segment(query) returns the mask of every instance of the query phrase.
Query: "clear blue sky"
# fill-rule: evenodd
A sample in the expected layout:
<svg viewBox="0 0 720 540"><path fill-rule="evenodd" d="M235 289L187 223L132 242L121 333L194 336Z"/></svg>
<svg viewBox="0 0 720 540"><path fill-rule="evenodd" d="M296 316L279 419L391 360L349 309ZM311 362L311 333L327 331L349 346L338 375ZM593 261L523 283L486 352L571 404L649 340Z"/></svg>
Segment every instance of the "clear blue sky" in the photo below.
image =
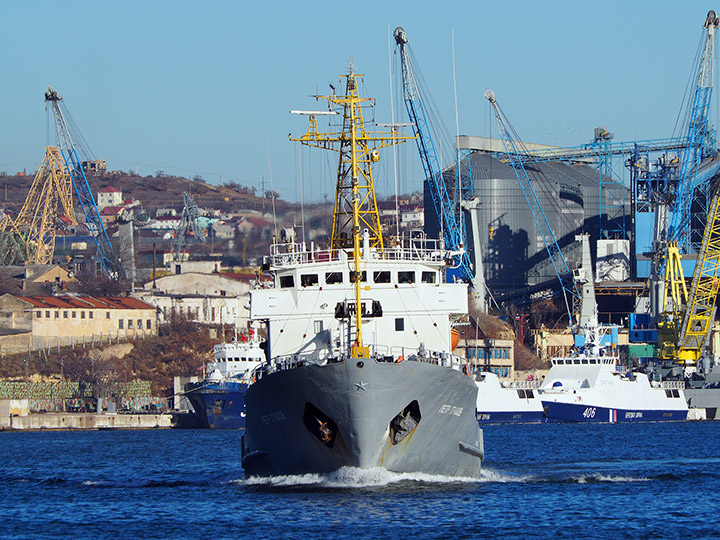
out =
<svg viewBox="0 0 720 540"><path fill-rule="evenodd" d="M269 188L268 147L274 185L284 199L296 199L301 168L306 198L317 200L332 188L335 156L314 157L299 150L286 137L304 132L306 119L290 115L288 110L318 108L310 94L327 92L352 58L357 72L365 74L367 92L378 100L377 121L390 121L388 34L396 25L404 26L416 58L446 125L454 132L455 119L452 77L452 33L454 29L460 134L496 135L483 94L490 87L521 138L529 141L571 146L591 140L593 127L606 125L618 141L671 136L687 83L708 9L720 7L705 1L611 1L421 2L358 2L356 9L332 2L58 1L2 2L3 77L0 86L0 167L8 171L34 170L42 159L46 142L46 116L42 94L49 84L59 91L96 156L106 160L110 169L137 169L144 175L160 170L189 177L199 174L212 183L230 180L259 187L263 176ZM400 186L420 190L419 165L414 146L406 145L407 174ZM387 159L378 170L379 191L389 190L391 162Z"/></svg>

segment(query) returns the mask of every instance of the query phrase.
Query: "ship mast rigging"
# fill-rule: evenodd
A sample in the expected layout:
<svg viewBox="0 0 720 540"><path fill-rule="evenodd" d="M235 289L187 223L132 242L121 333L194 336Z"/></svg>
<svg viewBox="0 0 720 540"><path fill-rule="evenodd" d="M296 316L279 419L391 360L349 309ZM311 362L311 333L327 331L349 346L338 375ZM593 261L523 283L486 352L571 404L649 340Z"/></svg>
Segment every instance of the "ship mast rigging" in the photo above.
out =
<svg viewBox="0 0 720 540"><path fill-rule="evenodd" d="M355 74L351 66L348 74L341 76L346 79L346 95L315 95L316 99L326 99L330 110L342 108L343 120L341 132L318 132L317 116L328 113L303 112L309 115L308 133L298 138L289 138L305 145L339 152L338 172L330 249L331 252L352 250L354 269L351 280L354 284L355 302L356 338L351 353L354 357L368 357L368 349L363 345L362 330L361 279L361 241L366 233L370 247L383 251L384 245L372 175L372 165L380 160L378 149L401 143L414 137L399 134L395 128L390 132L366 131L363 115L363 106L374 106L374 98L360 98L357 83L362 81L363 75Z"/></svg>

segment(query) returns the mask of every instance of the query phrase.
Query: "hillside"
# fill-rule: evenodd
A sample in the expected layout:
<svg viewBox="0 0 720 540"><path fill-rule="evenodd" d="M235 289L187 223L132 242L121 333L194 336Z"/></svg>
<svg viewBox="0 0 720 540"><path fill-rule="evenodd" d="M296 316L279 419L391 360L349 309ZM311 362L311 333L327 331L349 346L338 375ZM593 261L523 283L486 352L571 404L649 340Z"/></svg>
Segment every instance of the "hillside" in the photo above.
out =
<svg viewBox="0 0 720 540"><path fill-rule="evenodd" d="M156 176L140 176L116 171L100 176L89 176L88 181L94 197L100 189L111 186L123 191L123 197L127 199L131 198L140 201L152 216L157 208L164 207L182 208L182 192L190 193L200 208L215 209L226 211L259 210L271 211L271 202L269 197L263 198L253 193L254 189L232 183L220 186L214 186L201 180L189 180L184 178L164 175ZM29 175L0 176L0 206L17 211L25 201L34 177ZM276 198L276 211L282 215L294 206L289 203Z"/></svg>

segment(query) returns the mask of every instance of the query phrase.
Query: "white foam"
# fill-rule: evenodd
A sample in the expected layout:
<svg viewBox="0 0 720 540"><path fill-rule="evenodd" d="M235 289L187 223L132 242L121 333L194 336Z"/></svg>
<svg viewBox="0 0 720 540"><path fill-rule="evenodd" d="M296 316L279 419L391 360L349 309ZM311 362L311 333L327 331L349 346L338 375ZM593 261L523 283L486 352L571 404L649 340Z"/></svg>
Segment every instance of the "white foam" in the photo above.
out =
<svg viewBox="0 0 720 540"><path fill-rule="evenodd" d="M528 482L537 480L537 477L530 475L513 476L507 473L487 468L483 468L481 472L481 477L478 481L493 483L516 483Z"/></svg>
<svg viewBox="0 0 720 540"><path fill-rule="evenodd" d="M573 477L578 483L583 484L590 482L624 483L629 482L645 482L649 481L649 478L644 477L614 476L597 473L585 475L578 477Z"/></svg>
<svg viewBox="0 0 720 540"><path fill-rule="evenodd" d="M356 488L379 487L403 483L426 483L431 484L474 483L483 481L483 478L454 477L421 473L395 473L380 467L365 469L350 467L344 467L331 473L278 476L268 477L255 477L233 481L237 483L250 486L289 487L299 486L331 488Z"/></svg>

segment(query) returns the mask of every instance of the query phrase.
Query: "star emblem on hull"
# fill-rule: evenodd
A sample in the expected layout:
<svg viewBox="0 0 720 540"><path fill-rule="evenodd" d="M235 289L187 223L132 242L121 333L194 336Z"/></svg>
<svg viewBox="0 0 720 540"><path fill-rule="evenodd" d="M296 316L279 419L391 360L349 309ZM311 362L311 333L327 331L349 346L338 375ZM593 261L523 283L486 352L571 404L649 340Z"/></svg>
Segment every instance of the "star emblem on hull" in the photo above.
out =
<svg viewBox="0 0 720 540"><path fill-rule="evenodd" d="M364 391L367 389L368 385L368 381L364 379L359 379L361 380L355 383L354 382L354 387L355 391Z"/></svg>

